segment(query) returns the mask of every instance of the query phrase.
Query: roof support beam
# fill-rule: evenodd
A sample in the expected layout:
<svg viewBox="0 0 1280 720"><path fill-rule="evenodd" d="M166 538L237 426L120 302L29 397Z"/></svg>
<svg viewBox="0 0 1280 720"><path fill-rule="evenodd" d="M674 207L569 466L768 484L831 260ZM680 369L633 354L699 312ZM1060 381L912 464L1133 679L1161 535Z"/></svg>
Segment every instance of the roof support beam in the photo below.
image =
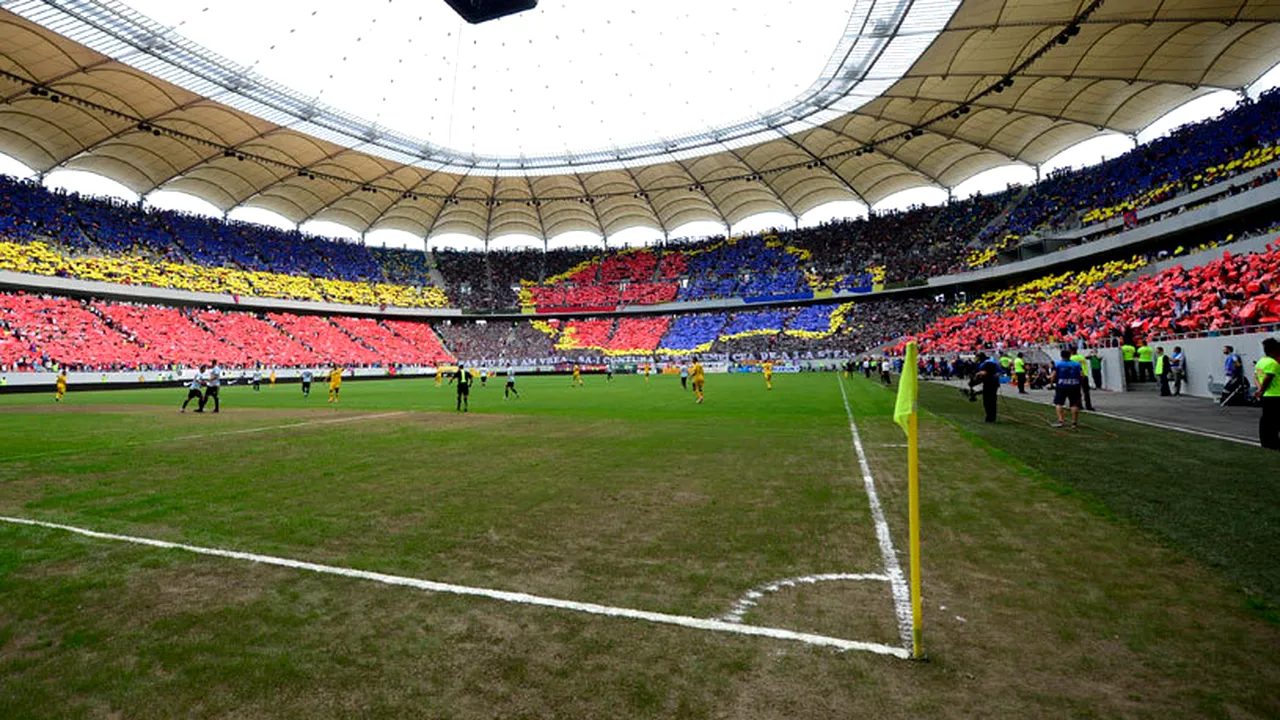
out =
<svg viewBox="0 0 1280 720"><path fill-rule="evenodd" d="M851 182L834 169L826 160L820 157L794 138L794 136L783 133L779 128L773 128L782 138L790 143L807 155L829 173L836 178L861 202L869 208L870 204ZM825 126L814 126L824 129L851 140L858 141L845 133Z"/></svg>
<svg viewBox="0 0 1280 720"><path fill-rule="evenodd" d="M637 189L638 194L643 199L663 233L665 238L668 234L668 228L653 204L650 198L648 191L642 187L636 175L632 171L630 166L624 165L623 169L628 175Z"/></svg>

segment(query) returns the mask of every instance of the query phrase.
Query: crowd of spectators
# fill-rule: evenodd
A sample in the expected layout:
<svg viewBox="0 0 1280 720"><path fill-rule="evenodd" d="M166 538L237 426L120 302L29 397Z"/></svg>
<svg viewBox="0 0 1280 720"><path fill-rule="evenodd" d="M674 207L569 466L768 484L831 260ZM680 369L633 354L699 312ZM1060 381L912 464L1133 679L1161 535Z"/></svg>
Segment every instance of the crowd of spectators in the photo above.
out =
<svg viewBox="0 0 1280 720"><path fill-rule="evenodd" d="M329 318L276 312L265 316L247 312L180 308L100 300L85 301L63 297L22 293L0 293L0 368L6 371L47 370L61 366L85 370L158 370L181 366L190 367L216 359L229 368L274 367L313 367L335 363L352 367L385 367L452 361L452 355L442 346L429 324L344 317Z"/></svg>
<svg viewBox="0 0 1280 720"><path fill-rule="evenodd" d="M1280 323L1280 247L1269 244L1264 252L1236 255L1226 252L1222 257L1198 267L1174 266L1154 274L1142 275L1121 283L1113 282L1114 270L1097 268L1067 277L1057 276L1042 286L1033 282L1023 287L1029 292L1024 301L1016 296L995 297L976 308L940 318L915 335L925 352L945 352L969 350L982 347L1080 343L1097 346L1129 339L1188 332L1220 330L1235 326Z"/></svg>
<svg viewBox="0 0 1280 720"><path fill-rule="evenodd" d="M478 321L472 322L447 321L434 325L436 330L452 354L461 361L477 365L496 367L502 364L532 365L542 362L553 362L557 355L551 335L536 328L532 321Z"/></svg>
<svg viewBox="0 0 1280 720"><path fill-rule="evenodd" d="M84 197L50 190L36 183L0 176L0 269L30 273L226 294L392 306L443 307L448 303L443 291L431 286L424 253L404 250L373 250L361 244L327 239L261 226L147 208L117 200Z"/></svg>
<svg viewBox="0 0 1280 720"><path fill-rule="evenodd" d="M1114 159L1080 170L1062 170L1035 184L1004 221L989 228L977 238L984 245L1003 244L1035 230L1051 230L1104 221L1119 214L1140 209L1229 178L1276 159L1276 141L1280 139L1280 91L1269 90L1254 101L1245 97L1218 117L1183 126L1166 136L1142 145ZM986 254L976 265L994 260L994 254Z"/></svg>

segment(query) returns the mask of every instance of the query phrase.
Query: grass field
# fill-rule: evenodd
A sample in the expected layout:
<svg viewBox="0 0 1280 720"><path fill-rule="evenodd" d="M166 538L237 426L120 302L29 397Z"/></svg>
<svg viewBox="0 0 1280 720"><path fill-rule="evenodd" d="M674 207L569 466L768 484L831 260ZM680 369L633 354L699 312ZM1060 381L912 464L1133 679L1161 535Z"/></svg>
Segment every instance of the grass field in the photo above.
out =
<svg viewBox="0 0 1280 720"><path fill-rule="evenodd" d="M0 523L0 718L149 717L626 717L1280 717L1280 559L1280 499L1270 458L1260 450L1097 418L1078 436L1054 434L1037 422L1010 422L987 428L953 389L924 387L921 400L926 662L444 593ZM771 393L756 376L709 376L707 404L696 406L674 378L587 378L587 388L570 389L566 378L523 378L520 401L503 402L501 381L473 391L471 414L453 413L453 394L427 380L348 382L340 406L327 406L321 390L304 402L295 386L226 389L221 415L180 415L181 389L73 393L57 407L46 394L0 396L0 515L483 588L696 618L722 617L752 587L816 573L884 572L838 379L829 373L779 377ZM759 597L744 623L887 645L900 644L888 582L857 580L786 587ZM844 385L899 553L907 546L903 435L891 421L892 391L854 377ZM1033 419L1046 408L1010 404L1010 418Z"/></svg>

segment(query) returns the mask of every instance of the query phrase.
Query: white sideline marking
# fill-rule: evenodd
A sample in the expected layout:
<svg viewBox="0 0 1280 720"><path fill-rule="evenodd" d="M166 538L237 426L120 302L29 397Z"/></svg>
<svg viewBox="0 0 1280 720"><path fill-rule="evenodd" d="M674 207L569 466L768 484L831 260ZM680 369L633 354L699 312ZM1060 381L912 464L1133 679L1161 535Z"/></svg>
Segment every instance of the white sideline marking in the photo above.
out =
<svg viewBox="0 0 1280 720"><path fill-rule="evenodd" d="M863 447L856 424L853 417L843 382L837 373L837 379L848 418L853 444L857 455L886 572L891 586L900 635L904 650L912 646L912 610L910 594L895 551L890 533Z"/></svg>
<svg viewBox="0 0 1280 720"><path fill-rule="evenodd" d="M408 410L380 414L348 416L333 419L308 421L253 428L215 432L124 443L108 448L99 448L99 450L109 450L118 447L136 447L228 435L248 434L307 426L345 423L354 421L379 419L407 414ZM5 457L0 458L0 462L6 462L52 456L81 454L94 451L91 449L69 448L67 449Z"/></svg>
<svg viewBox="0 0 1280 720"><path fill-rule="evenodd" d="M410 587L426 591L487 598L500 601L572 611L595 615L630 619L702 630L801 642L809 645L831 647L840 650L859 650L906 659L910 654L903 648L876 643L850 640L783 629L735 624L728 622L544 597L523 593L445 583L251 553L210 548L132 536L104 533L67 525L22 518L0 516L0 522L60 530L92 538L119 541L165 549L177 549L197 554L241 560L320 573L374 581L389 585Z"/></svg>
<svg viewBox="0 0 1280 720"><path fill-rule="evenodd" d="M718 619L732 623L742 623L745 616L765 594L776 592L782 589L801 585L832 581L871 580L888 581L889 576L882 574L856 573L829 573L788 578L758 586L749 591L733 605L731 609Z"/></svg>

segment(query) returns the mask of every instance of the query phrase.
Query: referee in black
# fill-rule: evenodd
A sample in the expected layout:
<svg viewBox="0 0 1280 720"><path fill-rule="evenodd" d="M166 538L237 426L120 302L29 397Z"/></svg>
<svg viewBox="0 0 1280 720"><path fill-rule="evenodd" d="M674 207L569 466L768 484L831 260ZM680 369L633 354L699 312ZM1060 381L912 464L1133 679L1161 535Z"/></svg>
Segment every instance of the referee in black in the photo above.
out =
<svg viewBox="0 0 1280 720"><path fill-rule="evenodd" d="M456 411L469 412L469 390L472 379L464 365L460 363L456 372L450 379L450 384L457 383L457 404Z"/></svg>

